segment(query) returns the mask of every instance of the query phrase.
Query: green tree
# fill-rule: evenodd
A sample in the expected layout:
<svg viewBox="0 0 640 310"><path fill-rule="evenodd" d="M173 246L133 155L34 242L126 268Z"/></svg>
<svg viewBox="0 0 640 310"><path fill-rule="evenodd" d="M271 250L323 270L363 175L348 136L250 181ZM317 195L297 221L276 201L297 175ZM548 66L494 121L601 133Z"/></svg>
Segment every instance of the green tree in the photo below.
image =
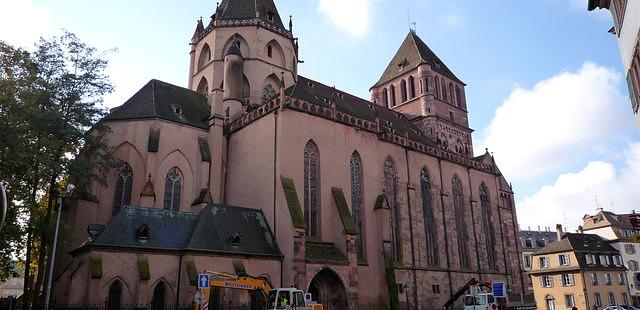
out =
<svg viewBox="0 0 640 310"><path fill-rule="evenodd" d="M98 122L106 113L102 107L103 95L111 92L113 88L106 73L108 63L105 54L88 45L69 32L65 32L61 36L40 40L31 53L0 41L0 133L0 179L7 183L8 193L11 198L10 206L16 210L12 215L21 213L25 215L23 221L15 220L15 236L2 234L0 245L7 244L14 246L4 258L13 260L26 254L24 266L31 266L31 261L37 253L36 285L24 284L33 288L34 296L38 296L46 280L47 260L53 227L55 199L59 192L59 182L67 178L73 180L80 192L87 192L88 185L94 181L104 181L104 174L113 164L105 136L109 129ZM0 265L4 273L11 272L10 266ZM30 276L31 269L26 267L25 276ZM26 247L26 253L21 250Z"/></svg>

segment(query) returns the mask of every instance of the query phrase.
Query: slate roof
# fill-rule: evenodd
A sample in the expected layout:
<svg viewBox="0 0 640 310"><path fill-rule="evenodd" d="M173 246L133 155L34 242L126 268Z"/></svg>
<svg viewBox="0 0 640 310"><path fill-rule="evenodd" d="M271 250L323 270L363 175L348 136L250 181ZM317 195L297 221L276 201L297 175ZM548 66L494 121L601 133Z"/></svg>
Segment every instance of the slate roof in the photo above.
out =
<svg viewBox="0 0 640 310"><path fill-rule="evenodd" d="M322 242L307 240L305 244L305 260L312 263L325 263L344 264L348 264L348 258L332 243Z"/></svg>
<svg viewBox="0 0 640 310"><path fill-rule="evenodd" d="M583 218L583 229L586 230L611 226L616 228L632 230L631 224L624 220L628 217L621 217L609 211L604 211L602 210L592 216L590 215L585 215Z"/></svg>
<svg viewBox="0 0 640 310"><path fill-rule="evenodd" d="M535 252L535 255L555 253L571 251L597 253L610 253L615 254L619 252L614 248L605 240L599 236L594 234L574 233L565 233L561 240L557 240L550 243L539 251Z"/></svg>
<svg viewBox="0 0 640 310"><path fill-rule="evenodd" d="M386 107L378 105L370 101L357 97L345 92L302 76L299 76L298 82L285 90L286 95L293 98L302 100L322 106L326 108L331 108L331 102L335 102L337 111L349 115L363 119L368 121L375 122L377 116L380 120L381 129L393 129L395 133L400 136L404 136L408 133L409 138L427 145L434 146L438 146L435 142L427 138L417 126L413 125L407 117L403 114L392 110Z"/></svg>
<svg viewBox="0 0 640 310"><path fill-rule="evenodd" d="M189 251L258 256L281 257L280 250L261 210L243 208L214 204L209 204L198 214L152 208L144 208L128 206L122 209L102 231L92 240L88 241L72 253L91 248L122 248L161 251ZM147 227L150 236L146 242L140 242L138 232L141 227Z"/></svg>
<svg viewBox="0 0 640 310"><path fill-rule="evenodd" d="M135 94L122 105L112 110L103 120L122 120L145 119L162 119L196 127L204 129L208 128L207 120L210 113L206 97L200 93L181 87L157 80L153 79L144 86ZM174 113L173 106L178 106L181 110L181 114Z"/></svg>
<svg viewBox="0 0 640 310"><path fill-rule="evenodd" d="M521 240L526 239L532 239L532 245L536 245L532 248L541 248L550 243L551 242L556 241L557 237L557 232L542 231L538 231L522 230L519 233L519 237ZM527 249L530 247L522 247ZM546 241L546 245L545 243L544 239Z"/></svg>
<svg viewBox="0 0 640 310"><path fill-rule="evenodd" d="M429 64L434 71L444 76L460 83L464 84L444 63L420 38L416 33L410 31L393 58L378 81L373 87L377 87L392 80L397 77L407 72L416 68L421 64ZM399 70L399 64L403 64L403 69Z"/></svg>
<svg viewBox="0 0 640 310"><path fill-rule="evenodd" d="M256 17L256 12L258 12L260 18L267 22L271 23L275 26L281 29L285 29L275 4L273 0L224 0L220 3L218 11L216 14L216 19L221 20L239 20L252 19ZM268 20L268 14L269 12L274 14L273 22Z"/></svg>

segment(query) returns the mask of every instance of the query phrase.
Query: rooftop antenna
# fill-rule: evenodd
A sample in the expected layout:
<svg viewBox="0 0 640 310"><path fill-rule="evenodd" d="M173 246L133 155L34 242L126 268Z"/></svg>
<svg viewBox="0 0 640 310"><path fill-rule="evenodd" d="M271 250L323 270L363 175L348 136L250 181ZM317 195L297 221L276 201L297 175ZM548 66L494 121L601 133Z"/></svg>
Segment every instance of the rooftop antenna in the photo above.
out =
<svg viewBox="0 0 640 310"><path fill-rule="evenodd" d="M563 213L564 224L565 232L568 228L568 223L567 219L566 212L563 208L562 214Z"/></svg>
<svg viewBox="0 0 640 310"><path fill-rule="evenodd" d="M412 23L411 18L411 16L409 8L408 0L405 2L407 12L407 16L409 28L412 33L416 33L416 23L414 20Z"/></svg>
<svg viewBox="0 0 640 310"><path fill-rule="evenodd" d="M610 206L611 210L614 214L616 213L614 203L612 198L610 196L609 198L610 202Z"/></svg>
<svg viewBox="0 0 640 310"><path fill-rule="evenodd" d="M597 194L596 193L594 201L596 206L596 209L599 209L600 208L600 204L599 203Z"/></svg>

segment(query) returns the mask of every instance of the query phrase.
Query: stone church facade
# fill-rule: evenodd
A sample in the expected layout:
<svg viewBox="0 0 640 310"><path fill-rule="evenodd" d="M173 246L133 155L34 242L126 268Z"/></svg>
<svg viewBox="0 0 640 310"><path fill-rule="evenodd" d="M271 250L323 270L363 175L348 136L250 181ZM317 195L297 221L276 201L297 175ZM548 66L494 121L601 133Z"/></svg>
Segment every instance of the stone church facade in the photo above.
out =
<svg viewBox="0 0 640 310"><path fill-rule="evenodd" d="M370 102L298 74L298 40L294 37L291 22L286 28L272 0L222 0L208 26L199 21L191 42L188 89L152 80L120 107L114 108L102 121L112 129L108 140L121 164L108 173L106 185L94 184L90 193L77 196L64 216L71 228L63 243L55 279L56 302L62 304L138 304L165 305L190 304L196 292L195 274L204 270L269 276L274 287L294 286L311 293L329 309L389 309L390 303L407 304L410 309L439 309L452 294L472 277L486 281L504 281L510 293L524 292L514 194L489 152L474 157L464 84L413 31L409 33L377 83L371 89ZM227 300L254 302L246 293L215 289L210 309Z"/></svg>

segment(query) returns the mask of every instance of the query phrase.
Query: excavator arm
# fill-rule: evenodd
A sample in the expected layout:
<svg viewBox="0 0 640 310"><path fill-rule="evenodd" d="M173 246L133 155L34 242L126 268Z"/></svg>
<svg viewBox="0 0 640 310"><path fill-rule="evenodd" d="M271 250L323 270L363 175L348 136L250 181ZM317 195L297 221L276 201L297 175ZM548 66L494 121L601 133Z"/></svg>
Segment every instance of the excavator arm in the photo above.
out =
<svg viewBox="0 0 640 310"><path fill-rule="evenodd" d="M452 297L444 304L444 308L446 309L450 309L450 308L456 300L466 293L466 292L471 286L476 285L488 287L491 287L491 284L487 282L482 282L478 281L474 278L471 278L468 282L452 295Z"/></svg>
<svg viewBox="0 0 640 310"><path fill-rule="evenodd" d="M249 275L245 276L240 276L228 273L205 271L205 273L209 274L209 288L202 289L204 296L208 299L210 295L210 288L216 287L254 291L259 291L263 293L266 300L272 287L269 277L265 275L265 276L254 277ZM200 309L198 306L196 309Z"/></svg>

